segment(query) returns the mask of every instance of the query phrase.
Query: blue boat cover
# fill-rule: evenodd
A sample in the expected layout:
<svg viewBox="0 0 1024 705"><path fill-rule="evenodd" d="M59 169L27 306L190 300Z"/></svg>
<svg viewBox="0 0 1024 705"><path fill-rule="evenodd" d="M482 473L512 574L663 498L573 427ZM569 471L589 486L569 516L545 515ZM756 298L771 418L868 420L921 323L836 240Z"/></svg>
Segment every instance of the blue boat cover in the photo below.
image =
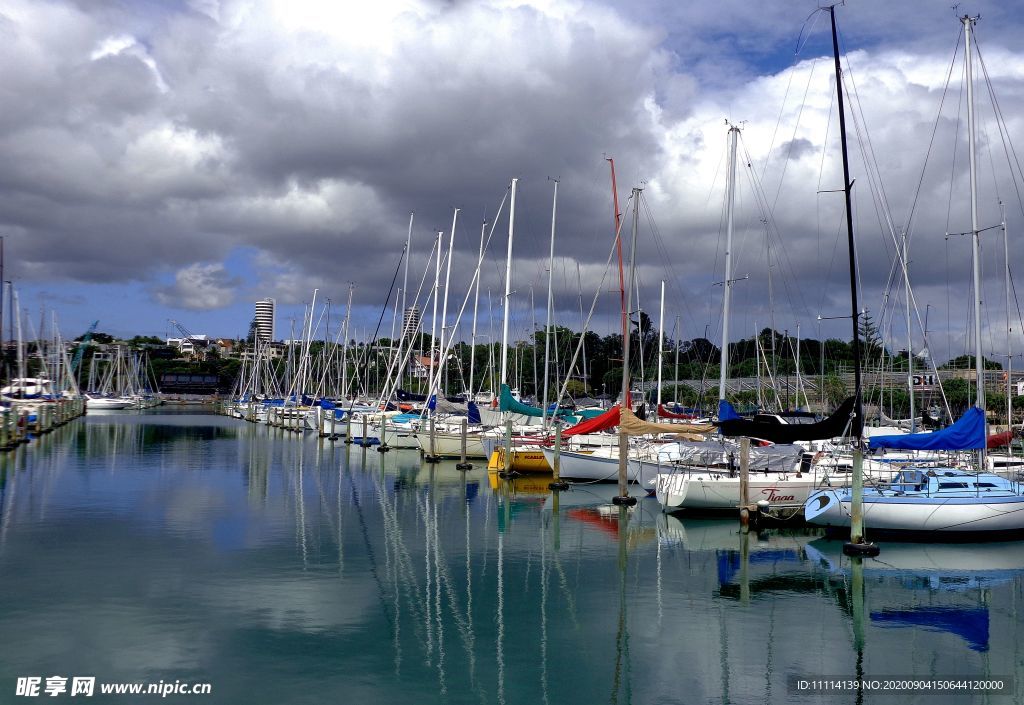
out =
<svg viewBox="0 0 1024 705"><path fill-rule="evenodd" d="M920 607L915 609L899 610L884 610L870 613L870 619L881 627L916 627L932 631L948 632L964 639L972 651L983 652L989 651L989 613L987 608Z"/></svg>
<svg viewBox="0 0 1024 705"><path fill-rule="evenodd" d="M718 421L723 421L736 420L741 418L732 405L727 400L719 400L718 417Z"/></svg>
<svg viewBox="0 0 1024 705"><path fill-rule="evenodd" d="M478 424L482 423L482 420L479 409L474 401L469 401L467 405L468 411L468 422L472 424Z"/></svg>
<svg viewBox="0 0 1024 705"><path fill-rule="evenodd" d="M986 447L985 413L974 405L958 421L943 429L929 433L883 436L874 436L869 439L870 449L889 448L913 450L954 450L981 449Z"/></svg>

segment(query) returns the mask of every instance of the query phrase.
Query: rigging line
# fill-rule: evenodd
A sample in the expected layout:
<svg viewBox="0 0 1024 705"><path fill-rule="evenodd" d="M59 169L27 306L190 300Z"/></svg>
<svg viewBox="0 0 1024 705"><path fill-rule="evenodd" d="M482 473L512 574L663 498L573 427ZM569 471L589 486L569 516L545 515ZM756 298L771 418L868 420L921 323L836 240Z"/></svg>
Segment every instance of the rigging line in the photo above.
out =
<svg viewBox="0 0 1024 705"><path fill-rule="evenodd" d="M585 341L587 332L598 300L602 292L606 280L611 267L611 263L616 251L616 247L625 218L619 221L601 280L595 292L587 318L583 325L575 351L567 369L568 371L564 382L555 398L560 399L566 395L566 390L571 377L571 370L575 368L579 358L580 353ZM627 213L632 197L632 192L626 201L623 213Z"/></svg>
<svg viewBox="0 0 1024 705"><path fill-rule="evenodd" d="M957 155L959 143L958 139L960 132L961 117L965 100L965 94L964 89L966 85L966 68L963 68L961 76L961 85L956 124L954 134L953 151L950 169L949 186L949 192L947 200L946 231L948 233L950 229L950 221L953 198L953 193L956 170Z"/></svg>
<svg viewBox="0 0 1024 705"><path fill-rule="evenodd" d="M691 311L688 298L684 296L678 285L678 278L673 274L674 268L668 251L647 199L640 199L652 233L652 237L662 259L662 264L665 275L665 280L669 285L671 292L681 304L684 311L691 321L697 321Z"/></svg>
<svg viewBox="0 0 1024 705"><path fill-rule="evenodd" d="M928 170L928 161L932 154L932 149L935 145L935 140L942 117L942 108L945 104L946 96L949 91L949 84L952 79L953 69L956 65L956 55L959 51L959 43L964 38L964 33L957 30L956 35L956 45L953 49L953 55L949 62L949 69L946 73L946 81L942 88L942 96L939 100L939 105L932 128L932 133L928 141L928 150L925 154L925 161L921 168L921 175L918 180L918 185L913 193L913 198L910 202L910 210L907 215L903 230L910 233L910 226L912 222L925 180L925 174ZM947 231L948 229L948 216L947 218Z"/></svg>
<svg viewBox="0 0 1024 705"><path fill-rule="evenodd" d="M1022 214L1024 214L1024 200L1021 193L1021 186L1017 179L1019 173L1024 180L1024 171L1021 170L1021 166L1008 131L1001 107L994 91L993 85L979 47L975 44L975 47L989 93L1004 149L1010 169L1014 186L1018 199L1018 203ZM1012 170L1015 164L1018 171ZM1011 152L1013 157L1012 164L1010 158Z"/></svg>
<svg viewBox="0 0 1024 705"><path fill-rule="evenodd" d="M805 107L806 107L808 94L813 81L814 74L819 58L814 58L811 63L807 84L805 85L804 94L796 118L791 139L789 143L786 157L783 166L775 196L772 203L772 211L776 207L781 194L785 176L790 160L792 153L797 141L797 134Z"/></svg>
<svg viewBox="0 0 1024 705"><path fill-rule="evenodd" d="M842 73L844 81L848 79L852 89L847 91L847 95L851 97L852 108L851 115L855 125L859 144L869 180L872 185L872 194L877 190L877 195L890 232L894 234L895 230L891 216L891 209L889 205L875 153L862 103L860 99L855 77L848 57L846 57L846 71Z"/></svg>
<svg viewBox="0 0 1024 705"><path fill-rule="evenodd" d="M822 14L827 9L823 7L818 7L807 16L802 25L797 40L797 45L794 52L795 55L799 56L803 48L813 33L813 31L817 24L818 16ZM813 20L814 21L809 28L807 24Z"/></svg>
<svg viewBox="0 0 1024 705"><path fill-rule="evenodd" d="M751 165L752 163L746 143L741 139L743 150L746 160L753 193L764 218L767 236L777 242L777 251L781 252L789 269L788 273L793 282L799 282L800 278L796 274L796 270L786 246L786 241L782 237L774 217L773 208L768 206L765 192L763 187ZM797 286L797 296L802 309L797 306L787 278L783 278L782 282L791 308L795 311L801 311L806 316L810 316L810 309L801 289Z"/></svg>

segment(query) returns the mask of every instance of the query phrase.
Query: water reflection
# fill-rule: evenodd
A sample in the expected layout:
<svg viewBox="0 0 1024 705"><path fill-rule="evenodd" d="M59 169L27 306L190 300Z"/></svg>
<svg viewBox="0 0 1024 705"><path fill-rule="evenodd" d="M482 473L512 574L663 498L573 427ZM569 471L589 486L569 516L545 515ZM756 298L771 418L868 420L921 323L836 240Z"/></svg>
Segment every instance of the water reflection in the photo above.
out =
<svg viewBox="0 0 1024 705"><path fill-rule="evenodd" d="M947 546L885 544L881 557L856 564L813 532L787 529L745 534L734 521L665 516L651 500L630 509L612 506L615 486L580 486L552 495L544 478L497 479L479 468L462 473L452 463L422 464L415 452L382 453L212 416L147 415L89 417L0 457L0 586L9 608L0 616L0 688L19 674L94 673L111 680L183 679L214 682L218 703L252 703L255 677L261 702L320 702L330 698L390 703L498 703L759 702L788 700L787 677L818 674L994 674L1022 676L1021 626L1016 613L1024 584L1021 545Z"/></svg>

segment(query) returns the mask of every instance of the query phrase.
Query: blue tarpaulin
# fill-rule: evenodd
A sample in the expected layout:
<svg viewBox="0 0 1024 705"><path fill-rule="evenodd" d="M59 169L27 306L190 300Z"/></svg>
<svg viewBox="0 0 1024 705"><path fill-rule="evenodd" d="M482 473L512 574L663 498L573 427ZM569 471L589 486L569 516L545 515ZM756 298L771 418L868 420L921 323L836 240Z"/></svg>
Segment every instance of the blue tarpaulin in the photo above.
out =
<svg viewBox="0 0 1024 705"><path fill-rule="evenodd" d="M986 447L985 413L976 406L968 410L958 421L943 429L934 432L902 435L874 436L869 439L870 449L885 448L916 450L954 450L981 449Z"/></svg>
<svg viewBox="0 0 1024 705"><path fill-rule="evenodd" d="M733 406L727 400L719 400L718 417L718 422L741 419L740 415L736 412Z"/></svg>

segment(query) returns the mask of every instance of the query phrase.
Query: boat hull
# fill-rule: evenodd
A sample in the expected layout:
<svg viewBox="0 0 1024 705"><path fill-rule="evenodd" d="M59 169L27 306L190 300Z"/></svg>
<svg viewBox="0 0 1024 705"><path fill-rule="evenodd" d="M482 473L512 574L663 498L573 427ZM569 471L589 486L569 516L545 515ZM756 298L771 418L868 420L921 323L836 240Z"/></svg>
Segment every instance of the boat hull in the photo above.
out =
<svg viewBox="0 0 1024 705"><path fill-rule="evenodd" d="M740 485L738 477L708 473L691 473L683 471L659 473L655 485L656 497L666 511L688 509L705 511L735 509L740 505ZM821 485L821 479L813 473L794 474L788 473L766 477L762 475L750 478L748 496L751 503L767 501L770 508L794 508L803 506L809 495Z"/></svg>
<svg viewBox="0 0 1024 705"><path fill-rule="evenodd" d="M992 497L981 502L971 497L947 498L872 496L866 493L863 500L864 530L891 532L940 532L946 534L1008 533L1024 532L1024 496ZM810 523L831 528L850 528L851 498L849 491L828 489L814 494L807 500L804 517Z"/></svg>

